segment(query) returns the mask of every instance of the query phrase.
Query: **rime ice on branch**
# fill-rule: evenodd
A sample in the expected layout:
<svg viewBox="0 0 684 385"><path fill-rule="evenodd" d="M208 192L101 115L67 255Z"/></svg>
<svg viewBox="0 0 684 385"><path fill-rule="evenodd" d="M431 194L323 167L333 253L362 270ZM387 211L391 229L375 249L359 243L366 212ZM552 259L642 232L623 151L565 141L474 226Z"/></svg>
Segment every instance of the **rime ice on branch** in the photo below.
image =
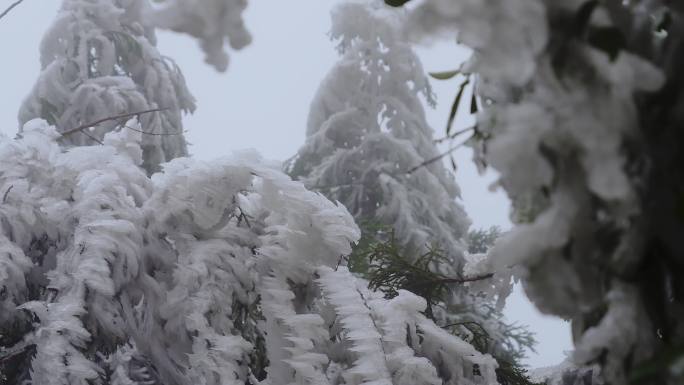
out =
<svg viewBox="0 0 684 385"><path fill-rule="evenodd" d="M433 138L433 132L426 121L421 97L432 103L432 94L425 72L409 41L404 27L407 21L405 12L387 7L380 1L353 1L341 5L333 11L331 37L337 41L341 57L323 81L312 103L307 128L307 142L287 166L289 174L300 179L310 188L321 192L332 200L342 202L360 223L380 223L393 231L393 237L413 263L432 246L442 250L445 260L430 265L432 270L455 281L464 276L466 264L464 240L470 221L458 201L459 188L441 161L429 161L437 158L439 153ZM461 285L451 283L445 301L434 307L437 322L472 342L476 339L472 326L476 325L477 331L486 341L481 348L488 353L493 353L510 363L519 360L524 349L518 339L510 337L513 325L507 325L494 303L480 295L480 287L500 293L510 290L510 276L506 273L493 284L491 280L471 291Z"/></svg>
<svg viewBox="0 0 684 385"><path fill-rule="evenodd" d="M311 188L323 192L331 199L341 201L357 219L374 220L392 227L404 246L413 251L423 251L431 242L446 250L456 268L462 265L464 246L462 241L470 222L461 205L456 202L460 190L440 161L410 170L437 155L432 129L428 126L420 99L421 94L432 103L431 90L421 64L399 28L403 20L401 14L380 4L369 5L364 2L350 2L337 7L332 16L332 37L338 41L341 59L324 79L312 104L307 127L307 142L290 166L290 174L301 179Z"/></svg>
<svg viewBox="0 0 684 385"><path fill-rule="evenodd" d="M110 384L228 384L262 380L274 385L298 383L360 384L372 378L387 384L414 384L417 377L436 385L449 378L461 384L495 384L495 361L458 338L448 334L421 315L426 301L407 292L388 302L343 268L334 269L360 234L346 209L305 188L251 154L205 163L181 157L163 166L163 171L148 179L141 165L140 133L128 130L105 135L104 145L84 146L64 151L57 142L57 131L33 120L25 129L22 140L0 142L0 159L6 172L0 176L0 188L7 193L0 207L4 219L0 270L4 291L0 373L13 384L26 380L48 385L97 383ZM368 363L385 363L381 372Z"/></svg>
<svg viewBox="0 0 684 385"><path fill-rule="evenodd" d="M196 384L217 385L356 384L369 383L407 385L453 383L469 385L495 384L496 362L457 337L448 334L424 317L425 301L407 292L389 302L339 265L360 235L349 211L287 177L274 166L249 153L205 163L180 156L186 153L180 120L181 109L193 106L179 72L157 53L146 16L149 8L145 1L67 0L43 44L44 72L22 110L22 120L28 120L16 141L0 137L0 227L0 382L51 385L183 385ZM157 114L140 114L128 129L115 130L123 121L104 120L102 125L65 136L65 132L93 121L152 108L166 108Z"/></svg>
<svg viewBox="0 0 684 385"><path fill-rule="evenodd" d="M234 49L240 49L251 43L251 36L245 27L242 18L242 13L247 6L247 0L163 0L158 2L151 20L157 27L187 34L199 40L201 47L205 53L205 61L220 71L224 72L228 68L229 59L224 47L227 43Z"/></svg>
<svg viewBox="0 0 684 385"><path fill-rule="evenodd" d="M478 94L490 106L478 114L478 127L487 139L476 146L478 163L491 165L502 174L499 183L512 199L517 226L494 246L490 261L496 266L524 265L525 292L541 311L572 320L575 350L570 360L574 366L600 368L599 378L606 383L680 384L682 379L682 258L681 235L684 228L680 207L682 186L682 87L681 64L684 60L682 37L682 6L672 2L514 0L504 1L427 0L411 10L410 26L419 39L449 32L476 52L463 69L478 76Z"/></svg>
<svg viewBox="0 0 684 385"><path fill-rule="evenodd" d="M157 113L144 114L140 118L141 130L150 134L143 137L144 167L150 173L159 170L159 165L176 157L187 155L186 141L183 135L182 112L192 112L196 106L180 71L172 60L157 51L154 29L145 17L150 10L148 0L64 0L54 23L48 30L41 44L41 73L35 86L21 107L19 118L21 124L35 118L43 118L63 132L107 117L159 108L164 110ZM62 143L76 146L100 142L105 134L123 125L126 119L108 121L90 129L85 129L64 137Z"/></svg>

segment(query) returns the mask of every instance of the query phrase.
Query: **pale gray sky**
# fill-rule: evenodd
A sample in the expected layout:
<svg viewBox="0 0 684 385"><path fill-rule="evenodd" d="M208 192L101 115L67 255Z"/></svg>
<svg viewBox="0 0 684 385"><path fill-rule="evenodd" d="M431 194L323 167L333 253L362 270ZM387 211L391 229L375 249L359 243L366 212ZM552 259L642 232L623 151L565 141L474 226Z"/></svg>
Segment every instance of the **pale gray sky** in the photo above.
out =
<svg viewBox="0 0 684 385"><path fill-rule="evenodd" d="M204 64L202 54L193 40L170 33L159 33L159 46L162 53L175 59L181 68L198 103L198 111L185 119L192 155L202 159L216 158L238 149L255 148L266 158L284 160L292 156L303 142L309 104L322 78L338 57L327 35L330 24L329 10L338 0L306 0L284 1L252 0L245 15L248 28L254 36L253 44L241 51L232 53L228 72L221 74ZM0 31L4 54L0 62L1 73L4 77L0 94L0 131L13 137L17 129L17 112L22 100L34 83L39 71L39 43L43 33L53 18L59 4L59 0L26 0L0 22ZM508 212L509 202L502 191L491 192L488 187L497 177L492 171L483 176L479 175L472 163L470 150L464 149L455 154L459 168L456 177L462 191L462 199L475 227L499 226L509 228ZM504 311L509 320L529 325L536 332L539 343L536 354L531 352L527 363L532 367L553 365L563 360L563 352L571 349L569 325L558 319L539 314L517 286ZM454 68L463 58L464 52L451 43L442 43L437 46L420 48L418 52L428 72ZM428 122L441 134L457 86L452 82L432 82L439 103L436 109L427 109ZM14 1L0 0L0 10ZM461 120L456 123L464 126L467 122Z"/></svg>

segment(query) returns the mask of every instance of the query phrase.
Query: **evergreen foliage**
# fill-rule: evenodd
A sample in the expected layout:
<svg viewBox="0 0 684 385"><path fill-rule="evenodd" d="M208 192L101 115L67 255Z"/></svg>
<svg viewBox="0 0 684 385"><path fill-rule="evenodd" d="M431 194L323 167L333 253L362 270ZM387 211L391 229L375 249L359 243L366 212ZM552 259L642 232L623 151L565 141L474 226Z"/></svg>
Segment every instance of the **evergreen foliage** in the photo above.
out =
<svg viewBox="0 0 684 385"><path fill-rule="evenodd" d="M479 229L471 230L468 234L467 245L468 243L468 252L472 254L479 254L486 253L489 249L502 234L501 230L498 226L494 226L487 229Z"/></svg>
<svg viewBox="0 0 684 385"><path fill-rule="evenodd" d="M176 157L187 155L187 145L183 134L182 113L194 111L196 102L188 90L183 75L173 61L157 52L154 29L145 17L150 8L147 0L64 0L55 21L45 35L41 44L41 75L21 107L19 118L21 125L35 118L44 119L65 134L61 141L66 145L77 146L101 143L106 133L123 126L128 119L114 119L95 125L89 125L104 118L154 109L160 111L141 116L139 129L148 134L143 137L144 167L151 173L159 170L159 165ZM72 132L65 132L78 127L85 128Z"/></svg>
<svg viewBox="0 0 684 385"><path fill-rule="evenodd" d="M682 256L680 235L684 228L681 212L682 170L682 80L684 8L677 2L662 1L578 0L573 1L527 0L469 2L458 0L431 0L411 6L408 26L416 40L451 34L476 52L461 70L476 77L476 94L486 107L477 113L477 130L485 134L472 142L478 165L495 167L501 174L499 183L513 201L515 227L497 241L489 256L494 267L521 266L525 291L541 311L572 319L575 349L570 361L544 376L552 384L582 382L620 384L679 384L682 380L682 333Z"/></svg>
<svg viewBox="0 0 684 385"><path fill-rule="evenodd" d="M479 304L481 308L477 311L461 308L458 318L445 321L436 317L433 309L448 307L449 297L456 287L467 285L471 282L489 279L491 275L468 277L449 277L435 272L435 267L446 262L443 253L440 249L430 248L423 254L417 257L408 256L397 241L392 231L376 233L369 236L370 229L378 229L378 225L364 228L362 239L354 248L349 261L359 261L351 264L358 274L368 279L370 288L383 292L386 298L394 298L402 290L409 291L425 299L427 304L424 314L443 328L473 345L478 351L491 353L497 362L496 376L499 384L527 385L532 384L524 367L518 363L525 357L525 350L534 348L535 342L532 333L525 327L514 324L497 325L493 328L494 320L502 320L502 314L493 307L486 305L487 299L481 298ZM468 313L482 313L487 312L484 323L480 318L472 318ZM378 235L386 240L378 240Z"/></svg>
<svg viewBox="0 0 684 385"><path fill-rule="evenodd" d="M684 6L673 1L555 0L351 0L334 9L331 34L342 57L323 82L311 106L306 143L286 169L298 183L252 152L207 162L188 159L181 115L196 108L179 68L156 49L156 27L184 33L198 40L208 64L223 72L228 66L227 44L237 50L252 41L242 19L246 0L65 0L41 45L41 75L20 110L18 138L0 140L0 384L117 385L460 384L680 384L684 377L684 300L681 235L684 231L683 119ZM502 235L496 228L468 232L470 222L459 202L459 188L442 162L453 150L439 154L435 143L460 140L466 133L478 167L494 167L513 204L514 228ZM519 362L534 340L526 328L507 323L500 312L515 275L539 310L572 320L575 350L565 363L528 374ZM426 122L421 99L434 104L431 87L411 44L447 36L472 48L473 56L456 70L431 74L433 78L460 80L443 138L435 140ZM476 119L475 126L453 131L464 102Z"/></svg>
<svg viewBox="0 0 684 385"><path fill-rule="evenodd" d="M337 41L341 58L326 77L312 103L307 130L307 141L287 167L288 172L308 186L345 205L359 222L365 224L362 239L350 258L350 267L369 279L371 285L392 297L402 288L424 297L428 305L426 315L442 325L466 322L482 325L498 350L512 346L498 338L509 338L503 329L510 327L490 303L497 296L496 306L503 307L504 294L511 286L509 273L494 276L487 272L477 273L490 281L475 288L454 284L462 280L468 264L465 239L470 221L458 201L459 190L451 174L444 166L434 141L432 130L426 122L420 96L433 103L429 82L402 26L406 21L404 12L386 8L380 1L341 4L333 13L332 37ZM518 356L510 359L513 365L520 366ZM481 351L490 354L495 348ZM484 289L489 295L479 295Z"/></svg>
<svg viewBox="0 0 684 385"><path fill-rule="evenodd" d="M0 188L4 192L0 207L2 234L0 241L0 382L10 384L72 385L301 384L495 384L497 362L457 336L445 332L422 314L428 305L422 298L402 290L390 301L340 265L361 233L345 208L291 180L270 163L249 152L205 163L185 157L185 141L179 128L181 113L190 99L179 71L157 53L153 40L155 24L189 33L201 41L211 64L222 67L221 35L232 40L242 24L210 33L192 28L230 21L244 9L244 2L204 2L188 9L179 2L163 2L155 9L145 0L66 0L42 47L45 68L21 112L25 121L16 140L0 138ZM222 6L229 19L217 18L210 11ZM152 121L160 131L148 131Z"/></svg>

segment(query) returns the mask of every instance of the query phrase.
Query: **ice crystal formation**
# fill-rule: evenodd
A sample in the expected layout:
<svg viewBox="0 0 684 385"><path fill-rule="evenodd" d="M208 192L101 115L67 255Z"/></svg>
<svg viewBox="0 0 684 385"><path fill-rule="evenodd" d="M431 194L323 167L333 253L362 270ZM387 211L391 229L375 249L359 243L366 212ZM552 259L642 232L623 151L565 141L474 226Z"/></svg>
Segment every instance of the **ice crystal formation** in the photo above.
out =
<svg viewBox="0 0 684 385"><path fill-rule="evenodd" d="M68 385L309 384L496 384L496 361L456 336L447 333L424 315L426 300L404 290L390 301L347 270L343 263L361 234L347 208L311 191L253 153L242 153L210 162L188 159L181 121L182 112L194 106L179 69L155 49L154 27L163 27L187 33L199 40L211 65L225 69L224 39L236 48L250 41L239 16L245 5L243 1L216 1L193 5L170 1L152 5L142 0L65 0L41 47L43 70L19 115L22 125L17 139L0 139L1 234L0 239L0 382L14 384Z"/></svg>
<svg viewBox="0 0 684 385"><path fill-rule="evenodd" d="M337 43L340 59L324 79L312 103L308 122L306 143L289 163L288 170L292 176L301 180L308 186L345 205L359 223L381 224L385 233L390 232L411 263L433 250L440 250L427 268L445 279L488 277L493 270L486 260L474 255L468 264L465 239L470 221L459 201L459 189L451 174L444 165L434 139L433 131L426 120L421 98L433 104L432 92L425 72L408 39L406 27L408 20L405 12L387 7L380 1L359 1L342 4L333 11L331 37ZM437 323L472 341L479 337L486 341L480 348L512 363L520 359L526 340L511 338L512 325L507 324L499 312L504 299L511 287L509 271L468 288L461 284L448 284L448 292L429 309ZM386 266L374 266L371 262L369 269L385 270ZM439 286L441 282L425 282L424 285ZM375 258L372 252L366 252L369 258Z"/></svg>
<svg viewBox="0 0 684 385"><path fill-rule="evenodd" d="M681 123L681 73L675 69L682 64L682 7L666 1L574 1L514 0L503 2L488 1L430 0L411 8L410 28L415 39L451 36L475 50L473 56L461 69L478 77L477 94L488 107L476 115L482 138L475 147L478 164L493 166L502 174L499 183L512 199L517 225L494 246L489 259L495 267L522 266L525 292L541 311L572 320L575 349L566 366L577 375L592 367L599 372L580 375L600 383L680 383L682 378L681 275L681 246L682 216L676 202L681 202ZM550 378L572 384L572 372L566 380L559 374Z"/></svg>

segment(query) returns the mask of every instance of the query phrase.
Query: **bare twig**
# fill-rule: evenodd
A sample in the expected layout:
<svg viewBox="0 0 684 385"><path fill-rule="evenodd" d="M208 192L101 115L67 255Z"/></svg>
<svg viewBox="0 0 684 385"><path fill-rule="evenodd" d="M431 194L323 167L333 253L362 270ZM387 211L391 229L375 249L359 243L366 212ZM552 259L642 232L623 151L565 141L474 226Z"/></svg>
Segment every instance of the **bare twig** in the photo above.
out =
<svg viewBox="0 0 684 385"><path fill-rule="evenodd" d="M476 129L476 126L471 126L455 132L449 135L439 139L434 140L433 142L437 144L439 144L445 141L453 139L465 133Z"/></svg>
<svg viewBox="0 0 684 385"><path fill-rule="evenodd" d="M90 134L90 133L86 131L82 131L82 133L92 140L100 144L100 145L104 145L104 142L103 142L94 136Z"/></svg>
<svg viewBox="0 0 684 385"><path fill-rule="evenodd" d="M102 119L73 128L65 131L60 134L64 137L77 132L80 132L86 129L91 128L105 122L110 121L133 117L148 113L158 112L163 111L168 109L166 108L156 108L147 110L130 113L107 117Z"/></svg>
<svg viewBox="0 0 684 385"><path fill-rule="evenodd" d="M492 278L495 275L492 273L482 275L470 277L460 278L453 278L441 276L430 281L422 282L419 286L435 285L435 283L444 284L462 284L472 282L480 281Z"/></svg>
<svg viewBox="0 0 684 385"><path fill-rule="evenodd" d="M14 185L10 185L10 186L6 191L3 196L3 203L6 203L8 196L11 190L13 189Z"/></svg>
<svg viewBox="0 0 684 385"><path fill-rule="evenodd" d="M5 16L14 8L23 2L25 0L17 0L7 8L1 13L0 14L0 19L1 19Z"/></svg>
<svg viewBox="0 0 684 385"><path fill-rule="evenodd" d="M436 156L425 161L420 164L415 166L407 171L407 174L411 174L421 168L436 162L447 156L468 142L469 139L465 141Z"/></svg>
<svg viewBox="0 0 684 385"><path fill-rule="evenodd" d="M360 297L364 306L368 311L368 316L371 320L372 323L376 330L380 330L380 329L375 319L372 314L373 314L373 310L371 308L368 304L366 299L361 291L357 288L356 290ZM384 354L385 358L385 362L387 363L387 355L382 337L378 337L378 341L381 348Z"/></svg>
<svg viewBox="0 0 684 385"><path fill-rule="evenodd" d="M135 132L138 132L145 135L158 136L169 136L182 135L183 133L184 132L176 133L154 133L148 132L141 130L128 126L123 126L126 128L131 130Z"/></svg>
<svg viewBox="0 0 684 385"><path fill-rule="evenodd" d="M459 322L448 324L440 327L446 329L447 328L457 326L474 325L480 328L486 333L486 332L482 327L481 325L476 322L472 321L462 321L464 322Z"/></svg>

